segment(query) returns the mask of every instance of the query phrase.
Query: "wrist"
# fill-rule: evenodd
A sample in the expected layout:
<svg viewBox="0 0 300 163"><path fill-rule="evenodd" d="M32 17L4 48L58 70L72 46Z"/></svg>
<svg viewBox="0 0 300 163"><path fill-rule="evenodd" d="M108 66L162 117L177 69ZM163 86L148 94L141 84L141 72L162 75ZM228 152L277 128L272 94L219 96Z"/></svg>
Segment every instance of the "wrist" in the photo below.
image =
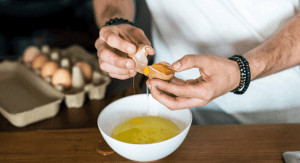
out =
<svg viewBox="0 0 300 163"><path fill-rule="evenodd" d="M260 56L263 56L254 51L251 51L249 52L244 55L243 55L247 60L249 64L249 66L251 70L251 80L253 80L259 78L263 76L263 71L265 70L266 66L266 65L263 61Z"/></svg>

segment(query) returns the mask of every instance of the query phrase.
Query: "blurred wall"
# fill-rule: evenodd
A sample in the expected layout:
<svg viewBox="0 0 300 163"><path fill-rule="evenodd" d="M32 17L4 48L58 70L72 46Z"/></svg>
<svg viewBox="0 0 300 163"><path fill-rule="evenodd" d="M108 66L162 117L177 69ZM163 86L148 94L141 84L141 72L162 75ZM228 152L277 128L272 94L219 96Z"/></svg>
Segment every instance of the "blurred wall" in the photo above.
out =
<svg viewBox="0 0 300 163"><path fill-rule="evenodd" d="M94 50L94 41L97 37L98 33L98 29L95 25L94 20L91 0L33 0L2 0L0 3L0 18L1 22L0 29L0 56L18 56L22 55L24 48L30 45L40 46L44 44L50 44L48 45L62 48L74 44L79 44L89 50Z"/></svg>

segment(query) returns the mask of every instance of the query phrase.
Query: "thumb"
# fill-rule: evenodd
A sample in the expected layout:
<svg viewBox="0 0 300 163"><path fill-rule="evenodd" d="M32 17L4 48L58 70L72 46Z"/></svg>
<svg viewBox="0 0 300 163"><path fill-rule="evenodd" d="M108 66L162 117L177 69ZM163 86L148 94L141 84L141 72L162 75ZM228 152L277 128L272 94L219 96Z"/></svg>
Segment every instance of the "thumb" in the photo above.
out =
<svg viewBox="0 0 300 163"><path fill-rule="evenodd" d="M188 69L194 68L198 68L203 67L203 61L204 57L201 55L197 55L193 54L195 55L185 55L185 56L174 63L173 62L172 67L176 72L180 72Z"/></svg>

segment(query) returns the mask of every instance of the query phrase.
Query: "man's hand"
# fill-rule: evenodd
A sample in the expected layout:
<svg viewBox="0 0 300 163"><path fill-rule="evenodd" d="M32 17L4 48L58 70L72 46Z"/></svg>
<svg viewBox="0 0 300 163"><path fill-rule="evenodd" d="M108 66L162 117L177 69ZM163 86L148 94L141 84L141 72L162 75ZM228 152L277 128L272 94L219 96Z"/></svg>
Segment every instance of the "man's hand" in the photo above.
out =
<svg viewBox="0 0 300 163"><path fill-rule="evenodd" d="M101 28L98 39L96 40L95 44L99 61L100 67L102 70L108 72L111 77L121 79L127 79L136 75L135 67L135 63L133 59L127 57L128 54L132 54L136 52L136 45L141 44L145 44L151 46L150 42L142 30L131 25L127 24L122 24L118 25L114 25L108 26ZM150 47L149 52L150 55L154 55L155 51Z"/></svg>
<svg viewBox="0 0 300 163"><path fill-rule="evenodd" d="M184 81L180 79L176 78L173 79L169 82L157 79L148 80L147 84L151 91L152 96L158 101L163 104L170 109L174 110L194 107L203 106L205 105L214 99L234 89L239 85L240 79L240 73L239 68L236 62L223 57L218 56L214 55L186 55L172 65L173 69L178 72L193 68L198 68L201 75L198 79Z"/></svg>

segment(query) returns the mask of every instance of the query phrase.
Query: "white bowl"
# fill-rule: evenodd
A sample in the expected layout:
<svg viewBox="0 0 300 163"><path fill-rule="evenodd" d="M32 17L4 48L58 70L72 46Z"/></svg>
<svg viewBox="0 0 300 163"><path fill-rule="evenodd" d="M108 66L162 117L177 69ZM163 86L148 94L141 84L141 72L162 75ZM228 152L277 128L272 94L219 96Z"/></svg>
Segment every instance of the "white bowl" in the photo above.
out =
<svg viewBox="0 0 300 163"><path fill-rule="evenodd" d="M149 95L149 97L145 94L140 94L126 97L118 100L112 103L103 109L98 118L98 126L103 137L110 147L116 152L122 156L128 159L136 161L152 161L157 160L163 158L167 156L173 152L178 148L185 138L188 132L191 125L192 119L192 115L190 110L188 109L174 111L170 110L163 105L158 102ZM181 133L174 137L170 139L161 142L149 144L132 144L119 141L111 137L111 132L115 126L124 121L131 118L145 115L151 115L163 117L168 119L172 121L177 124L181 131ZM147 98L149 98L149 103L147 102Z"/></svg>

